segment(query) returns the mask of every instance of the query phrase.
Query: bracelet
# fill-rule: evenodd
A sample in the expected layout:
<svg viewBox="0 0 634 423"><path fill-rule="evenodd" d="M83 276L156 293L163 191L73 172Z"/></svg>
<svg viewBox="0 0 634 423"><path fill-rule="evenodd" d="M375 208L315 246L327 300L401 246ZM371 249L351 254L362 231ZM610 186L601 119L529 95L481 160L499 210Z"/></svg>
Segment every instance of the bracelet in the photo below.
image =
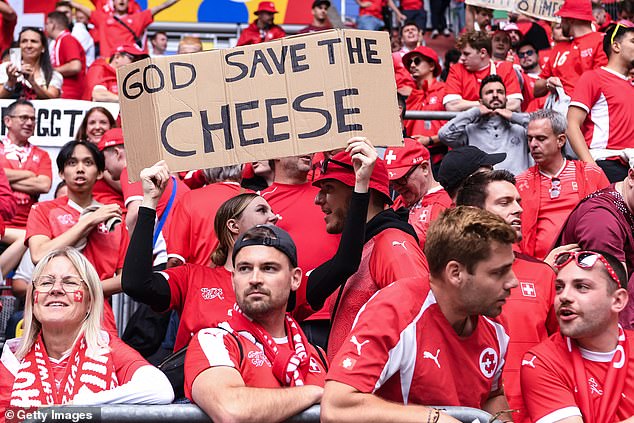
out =
<svg viewBox="0 0 634 423"><path fill-rule="evenodd" d="M432 408L431 408L427 418L427 423L436 423L439 421L440 417L440 412L438 409Z"/></svg>
<svg viewBox="0 0 634 423"><path fill-rule="evenodd" d="M14 87L10 86L6 83L4 83L3 86L4 89L9 92L13 92L14 91Z"/></svg>

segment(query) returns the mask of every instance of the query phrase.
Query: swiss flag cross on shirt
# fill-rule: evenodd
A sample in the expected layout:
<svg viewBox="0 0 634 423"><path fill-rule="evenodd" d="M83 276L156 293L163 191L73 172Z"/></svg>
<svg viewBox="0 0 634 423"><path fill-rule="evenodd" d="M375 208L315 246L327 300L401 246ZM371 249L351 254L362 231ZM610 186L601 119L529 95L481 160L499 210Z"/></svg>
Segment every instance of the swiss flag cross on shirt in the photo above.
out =
<svg viewBox="0 0 634 423"><path fill-rule="evenodd" d="M536 293L534 284L529 282L521 282L520 285L521 291L523 296L532 297L536 297Z"/></svg>
<svg viewBox="0 0 634 423"><path fill-rule="evenodd" d="M386 155L384 156L384 160L385 160L387 165L390 165L392 162L393 161L397 159L397 157L394 153L394 150L388 150Z"/></svg>

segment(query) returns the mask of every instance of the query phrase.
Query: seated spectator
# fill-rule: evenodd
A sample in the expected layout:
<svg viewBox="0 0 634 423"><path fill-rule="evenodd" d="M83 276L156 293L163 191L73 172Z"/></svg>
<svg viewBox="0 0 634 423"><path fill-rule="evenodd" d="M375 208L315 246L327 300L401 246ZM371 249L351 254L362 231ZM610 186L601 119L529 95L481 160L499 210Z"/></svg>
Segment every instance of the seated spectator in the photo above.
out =
<svg viewBox="0 0 634 423"><path fill-rule="evenodd" d="M418 237L420 247L424 248L427 230L431 222L436 219L442 210L451 207L452 200L440 184L434 179L429 150L412 139L405 138L403 147L391 148L386 149L385 160L392 189L399 194L392 207L395 211L402 207L409 208L409 222L414 228Z"/></svg>
<svg viewBox="0 0 634 423"><path fill-rule="evenodd" d="M330 0L315 0L312 5L311 10L313 18L311 24L299 30L298 33L308 33L331 29L334 28L333 27L328 17L328 9L330 8L331 4Z"/></svg>
<svg viewBox="0 0 634 423"><path fill-rule="evenodd" d="M404 55L419 47L423 41L423 33L421 29L415 21L406 21L399 31L400 43L401 47L396 51L392 53L392 58L395 74L398 93L404 96L410 96L413 89L417 88L417 85L409 71L409 67L403 62Z"/></svg>
<svg viewBox="0 0 634 423"><path fill-rule="evenodd" d="M86 67L86 58L84 49L77 39L73 37L69 29L70 23L65 15L61 12L54 11L48 14L46 22L46 33L53 40L51 48L51 63L54 69L61 74L64 78L61 97L67 99L81 99L84 91Z"/></svg>
<svg viewBox="0 0 634 423"><path fill-rule="evenodd" d="M131 239L123 270L122 285L123 291L137 301L149 305L157 312L176 310L181 318L174 347L175 352L188 345L193 335L204 327L213 326L225 320L235 300L235 296L231 284L231 273L234 269L231 252L236 239L253 226L260 224L276 223L277 219L267 202L255 194L241 194L228 200L222 204L215 215L214 226L220 242L211 254L212 267L189 263L159 272L153 272L153 243L157 205L171 179L166 165L161 162L141 172L143 185L143 201L138 213L138 218Z"/></svg>
<svg viewBox="0 0 634 423"><path fill-rule="evenodd" d="M302 271L297 265L297 252L291 237L282 229L269 225L257 225L240 237L233 248L232 259L236 269L231 277L237 298L230 319L217 327L201 330L192 341L187 353L185 364L185 392L214 421L260 421L281 422L321 401L327 366L322 351L310 345L298 324L286 311L289 299L299 287Z"/></svg>
<svg viewBox="0 0 634 423"><path fill-rule="evenodd" d="M549 109L531 113L527 130L528 146L536 165L517 176L517 187L522 198L524 211L523 216L521 251L542 261L549 253L568 215L583 198L599 189L605 188L610 184L602 170L598 166L580 161L566 159L564 152L567 125L564 115Z"/></svg>
<svg viewBox="0 0 634 423"><path fill-rule="evenodd" d="M25 27L20 32L18 40L21 51L22 62L20 68L9 62L0 64L0 98L30 99L47 99L60 97L63 83L63 76L53 68L49 54L47 38L41 28Z"/></svg>
<svg viewBox="0 0 634 423"><path fill-rule="evenodd" d="M622 264L613 255L597 250L566 252L556 256L555 266L558 270L555 303L560 331L527 352L522 360L521 381L523 396L532 421L585 422L610 422L630 420L634 414L634 395L630 381L634 378L634 363L631 355L633 334L618 324L620 311L624 310L628 302L627 277Z"/></svg>
<svg viewBox="0 0 634 423"><path fill-rule="evenodd" d="M456 42L456 46L461 52L460 62L451 67L446 83L443 104L448 111L464 111L480 105L478 101L481 83L487 76L498 75L506 89L506 95L509 101L504 107L512 111L519 111L523 99L518 79L512 64L506 61L495 64L491 57L492 51L491 40L485 33L475 31L462 34Z"/></svg>
<svg viewBox="0 0 634 423"><path fill-rule="evenodd" d="M531 165L529 150L526 144L526 126L528 119L528 114L513 112L507 108L506 88L502 79L499 75L488 75L482 81L480 88L480 102L478 106L462 112L448 122L439 130L438 135L439 140L452 148L468 145L475 146L487 153L506 152L506 159L497 165L495 169L506 169L518 175Z"/></svg>
<svg viewBox="0 0 634 423"><path fill-rule="evenodd" d="M472 24L473 28L469 28L469 25L466 26L467 30L471 30L481 32L488 35L491 30L491 24L493 17L493 10L485 7L470 6L473 21Z"/></svg>
<svg viewBox="0 0 634 423"><path fill-rule="evenodd" d="M455 421L431 406L464 406L482 409L492 414L508 410L501 378L505 363L509 337L499 317L512 288L519 286L512 269L514 258L512 246L516 238L515 231L500 218L489 212L471 207L447 209L429 228L425 250L430 269L430 276L401 279L384 288L370 299L356 317L354 327L331 364L322 403L321 417L324 422L393 421Z"/></svg>
<svg viewBox="0 0 634 423"><path fill-rule="evenodd" d="M492 53L491 57L496 64L502 62L508 61L509 53L511 54L511 58L510 62L513 62L512 57L511 42L510 33L503 29L498 29L493 32L491 37Z"/></svg>
<svg viewBox="0 0 634 423"><path fill-rule="evenodd" d="M201 41L199 37L195 36L185 36L180 39L178 46L177 53L178 54L195 53L203 51L203 46Z"/></svg>
<svg viewBox="0 0 634 423"><path fill-rule="evenodd" d="M83 98L85 100L109 102L119 102L119 91L116 76L116 69L124 65L132 63L150 57L134 44L119 46L111 57L109 63L102 58L95 61L88 71L86 77L86 85Z"/></svg>
<svg viewBox="0 0 634 423"><path fill-rule="evenodd" d="M239 46L255 44L285 37L287 33L278 25L274 24L274 17L278 12L273 1L261 1L258 5L257 9L254 13L257 17L250 25L241 32L236 46Z"/></svg>
<svg viewBox="0 0 634 423"><path fill-rule="evenodd" d="M521 41L517 48L517 55L522 72L521 73L523 79L522 88L523 99L521 109L524 112L532 112L543 108L547 97L534 98L534 86L541 72L540 59L540 54L535 45L528 41Z"/></svg>
<svg viewBox="0 0 634 423"><path fill-rule="evenodd" d="M152 48L150 55L151 57L165 55L167 50L168 40L167 34L163 31L157 31L149 37Z"/></svg>
<svg viewBox="0 0 634 423"><path fill-rule="evenodd" d="M27 289L24 334L22 338L9 340L4 346L0 367L0 408L17 407L24 409L34 407L69 404L89 406L107 404L168 404L174 399L173 391L165 375L146 361L118 338L102 330L101 323L104 299L97 272L87 259L75 249L67 247L53 250L42 258L34 273L33 282Z"/></svg>

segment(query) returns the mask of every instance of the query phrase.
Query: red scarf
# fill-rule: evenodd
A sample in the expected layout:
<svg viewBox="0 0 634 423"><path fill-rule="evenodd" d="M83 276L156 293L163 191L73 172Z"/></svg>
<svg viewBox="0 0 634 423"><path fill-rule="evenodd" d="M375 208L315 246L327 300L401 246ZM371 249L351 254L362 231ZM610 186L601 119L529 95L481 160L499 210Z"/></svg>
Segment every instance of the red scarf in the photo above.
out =
<svg viewBox="0 0 634 423"><path fill-rule="evenodd" d="M304 334L300 329L296 321L287 312L285 316L285 328L288 336L290 349L279 349L275 341L262 326L246 317L238 305L234 303L234 313L233 311L230 325L236 331L245 331L253 335L258 342L263 345L265 356L273 365L272 371L277 380L284 386L302 386L310 366L308 353L306 349L307 341Z"/></svg>
<svg viewBox="0 0 634 423"><path fill-rule="evenodd" d="M598 409L595 409L594 404L591 398L589 383L580 350L572 340L568 337L564 337L568 350L572 355L572 360L576 386L575 401L578 405L582 413L584 421L601 422L610 422L614 421L616 410L621 399L625 380L627 372L627 365L629 358L629 349L625 333L621 326L619 325L618 345L613 358L608 368L603 385L603 394L601 397Z"/></svg>
<svg viewBox="0 0 634 423"><path fill-rule="evenodd" d="M17 407L37 407L42 405L65 404L72 400L82 386L84 386L94 392L105 391L118 386L112 355L108 352L103 354L95 354L91 357L86 355L87 347L84 336L76 343L70 355L59 390L55 387L54 371L40 335L29 352L21 362L13 386L10 404ZM75 382L79 373L79 382Z"/></svg>

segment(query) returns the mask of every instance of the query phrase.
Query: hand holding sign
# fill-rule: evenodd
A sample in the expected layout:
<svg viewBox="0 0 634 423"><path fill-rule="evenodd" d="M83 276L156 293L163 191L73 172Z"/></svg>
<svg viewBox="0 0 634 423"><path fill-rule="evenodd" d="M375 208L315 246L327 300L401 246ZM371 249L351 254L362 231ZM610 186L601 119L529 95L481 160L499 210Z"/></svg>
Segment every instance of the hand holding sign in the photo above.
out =
<svg viewBox="0 0 634 423"><path fill-rule="evenodd" d="M348 140L348 145L346 151L350 154L355 174L355 187L354 191L358 193L363 193L368 192L370 179L378 156L375 149L367 138L363 137L354 137Z"/></svg>

